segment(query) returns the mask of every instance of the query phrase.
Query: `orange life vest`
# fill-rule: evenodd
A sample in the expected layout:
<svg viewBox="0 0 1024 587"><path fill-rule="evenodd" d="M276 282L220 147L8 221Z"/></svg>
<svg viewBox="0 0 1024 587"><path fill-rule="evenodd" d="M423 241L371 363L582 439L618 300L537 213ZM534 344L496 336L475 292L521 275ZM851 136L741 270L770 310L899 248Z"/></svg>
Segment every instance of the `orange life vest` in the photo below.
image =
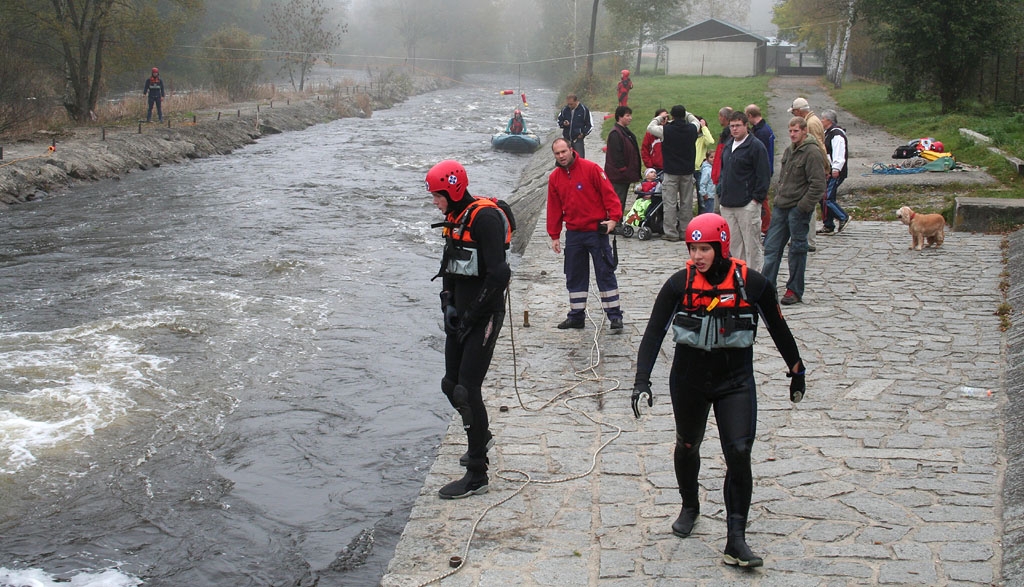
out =
<svg viewBox="0 0 1024 587"><path fill-rule="evenodd" d="M476 243L472 238L471 227L479 211L485 208L495 208L501 212L505 228L505 245L507 249L510 244L512 233L511 225L494 198L482 198L478 197L464 209L462 213L457 217L451 214L447 216L443 234L446 238L450 238L467 243Z"/></svg>
<svg viewBox="0 0 1024 587"><path fill-rule="evenodd" d="M476 198L457 217L453 214L448 214L444 224L443 235L445 239L445 249L443 254L441 271L450 275L466 277L479 277L479 257L477 249L477 244L472 235L472 225L480 211L486 208L493 208L501 212L505 230L504 247L508 258L512 234L512 226L507 216L497 203L496 199L488 198Z"/></svg>
<svg viewBox="0 0 1024 587"><path fill-rule="evenodd" d="M710 284L702 273L697 270L692 261L687 262L686 286L680 301L679 310L674 317L672 326L675 343L705 350L721 348L747 348L753 345L757 327L758 315L748 300L745 288L747 269L746 263L738 259L732 259L733 264L724 280L716 285Z"/></svg>

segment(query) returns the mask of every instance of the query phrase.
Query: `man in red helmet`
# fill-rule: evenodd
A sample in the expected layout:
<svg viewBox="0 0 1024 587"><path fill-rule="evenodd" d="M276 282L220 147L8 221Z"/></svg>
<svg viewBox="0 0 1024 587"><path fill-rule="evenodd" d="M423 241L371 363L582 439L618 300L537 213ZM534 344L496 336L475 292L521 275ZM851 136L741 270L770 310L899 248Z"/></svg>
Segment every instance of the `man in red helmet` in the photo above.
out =
<svg viewBox="0 0 1024 587"><path fill-rule="evenodd" d="M147 123L151 121L152 112L155 104L158 116L158 121L162 123L162 112L161 103L165 94L163 82L159 75L159 71L157 67L153 67L151 71L151 76L146 81L144 85L144 95L148 95L148 100Z"/></svg>
<svg viewBox="0 0 1024 587"><path fill-rule="evenodd" d="M630 90L633 89L633 83L630 78L630 71L625 69L621 71L621 79L618 83L617 87L618 103L619 106L628 106L628 95Z"/></svg>
<svg viewBox="0 0 1024 587"><path fill-rule="evenodd" d="M698 215L687 224L685 238L690 258L683 269L670 276L657 296L639 348L634 386L631 401L635 417L640 418L640 402L646 394L648 407L653 405L650 377L667 331L671 327L676 348L668 382L675 422L674 468L682 501L681 512L671 527L675 536L688 537L699 518L699 487L700 451L711 407L714 411L727 468L724 485L727 528L727 541L723 556L725 564L746 567L762 567L763 559L753 554L744 537L753 490L751 452L756 432L756 392L753 365L753 347L759 315L763 317L774 342L787 366L787 376L791 377L790 400L799 403L805 392L805 367L791 332L781 312L773 285L762 275L731 255L729 222L716 213Z"/></svg>
<svg viewBox="0 0 1024 587"><path fill-rule="evenodd" d="M441 499L457 499L488 492L487 452L493 444L487 413L482 397L482 386L504 318L504 297L511 275L507 257L511 238L511 221L493 199L473 197L468 191L468 178L465 168L455 160L444 160L432 167L426 175L426 189L433 194L433 203L445 216L444 228L445 246L438 276L442 277L441 305L446 336L445 353L445 374L441 382L442 391L461 416L468 442L468 450L459 461L468 470L463 477L439 489Z"/></svg>

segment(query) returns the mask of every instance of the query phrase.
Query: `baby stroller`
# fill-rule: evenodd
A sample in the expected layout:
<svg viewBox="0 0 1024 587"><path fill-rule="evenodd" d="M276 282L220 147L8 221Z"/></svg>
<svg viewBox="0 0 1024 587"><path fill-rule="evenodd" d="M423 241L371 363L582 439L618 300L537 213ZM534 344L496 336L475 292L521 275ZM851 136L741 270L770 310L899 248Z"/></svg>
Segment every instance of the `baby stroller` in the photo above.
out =
<svg viewBox="0 0 1024 587"><path fill-rule="evenodd" d="M622 229L622 236L629 238L636 232L639 240L648 240L652 234L663 234L663 205L661 184L662 172L658 170L657 179L657 185L652 189L642 190L640 186L636 189L637 197L632 207L625 217Z"/></svg>

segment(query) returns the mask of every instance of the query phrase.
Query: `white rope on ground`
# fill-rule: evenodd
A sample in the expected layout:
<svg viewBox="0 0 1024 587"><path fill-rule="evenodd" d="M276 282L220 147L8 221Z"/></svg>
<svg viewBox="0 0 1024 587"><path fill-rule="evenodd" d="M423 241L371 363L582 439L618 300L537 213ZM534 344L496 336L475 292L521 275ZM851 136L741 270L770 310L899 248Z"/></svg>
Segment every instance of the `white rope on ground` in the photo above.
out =
<svg viewBox="0 0 1024 587"><path fill-rule="evenodd" d="M518 387L518 371L511 301L509 291L506 289L506 301L508 305L509 327L513 360L513 377L514 387L520 407L529 412L540 412L554 403L561 397L586 383L612 382L612 387L597 392L566 397L562 401L562 405L571 411L579 414L599 427L604 426L612 429L616 432L592 454L590 467L584 472L555 479L534 479L530 473L517 469L500 469L495 471L495 476L509 482L522 483L511 494L486 507L473 523L464 547L460 563L449 571L419 584L415 587L424 587L454 575L466 566L472 543L479 525L490 511L501 506L523 492L530 484L545 485L553 485L580 479L591 475L596 469L598 455L613 442L620 437L623 431L621 427L592 417L588 412L571 406L569 402L573 400L600 397L620 388L620 380L613 378L605 377L597 373L596 369L601 363L601 352L599 338L604 319L598 322L593 319L588 308L586 312L587 318L594 327L593 343L591 347L591 362L587 367L574 371L574 376L578 378L577 382L564 389L535 409L525 405ZM590 295L600 297L591 290Z"/></svg>

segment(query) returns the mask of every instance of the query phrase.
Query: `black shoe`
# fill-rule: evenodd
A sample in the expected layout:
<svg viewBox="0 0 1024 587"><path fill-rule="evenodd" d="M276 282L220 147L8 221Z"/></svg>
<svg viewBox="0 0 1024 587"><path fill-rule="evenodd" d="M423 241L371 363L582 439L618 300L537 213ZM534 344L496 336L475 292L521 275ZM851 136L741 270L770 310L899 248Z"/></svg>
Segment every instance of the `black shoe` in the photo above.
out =
<svg viewBox="0 0 1024 587"><path fill-rule="evenodd" d="M465 467L469 464L469 450L460 457L459 462L460 466ZM488 451L495 445L495 441L493 437L489 431L488 434L488 440L486 444L486 448Z"/></svg>
<svg viewBox="0 0 1024 587"><path fill-rule="evenodd" d="M850 216L848 214L846 219L840 221L838 225L837 232L842 232L843 230L850 220Z"/></svg>
<svg viewBox="0 0 1024 587"><path fill-rule="evenodd" d="M486 473L467 471L463 478L452 482L441 488L438 492L441 499L460 499L475 495L487 493L488 489L488 478Z"/></svg>
<svg viewBox="0 0 1024 587"><path fill-rule="evenodd" d="M830 235L837 231L833 229L825 227L820 229L816 230L816 234L821 235ZM842 226L842 223L839 225Z"/></svg>
<svg viewBox="0 0 1024 587"><path fill-rule="evenodd" d="M557 329L583 329L585 325L585 321L581 319L577 320L571 318L567 318L559 324L558 323Z"/></svg>
<svg viewBox="0 0 1024 587"><path fill-rule="evenodd" d="M694 526L699 517L699 507L693 507L683 506L677 519L672 525L672 532L675 536L682 537L688 537L691 533Z"/></svg>
<svg viewBox="0 0 1024 587"><path fill-rule="evenodd" d="M748 568L759 567L763 566L763 559L753 554L746 542L744 537L728 537L723 557L725 564L730 565Z"/></svg>
<svg viewBox="0 0 1024 587"><path fill-rule="evenodd" d="M623 330L623 322L621 318L611 318L610 321L610 330L612 331L619 332Z"/></svg>
<svg viewBox="0 0 1024 587"><path fill-rule="evenodd" d="M810 246L809 244L808 248L808 252L814 252L818 249L814 246Z"/></svg>

